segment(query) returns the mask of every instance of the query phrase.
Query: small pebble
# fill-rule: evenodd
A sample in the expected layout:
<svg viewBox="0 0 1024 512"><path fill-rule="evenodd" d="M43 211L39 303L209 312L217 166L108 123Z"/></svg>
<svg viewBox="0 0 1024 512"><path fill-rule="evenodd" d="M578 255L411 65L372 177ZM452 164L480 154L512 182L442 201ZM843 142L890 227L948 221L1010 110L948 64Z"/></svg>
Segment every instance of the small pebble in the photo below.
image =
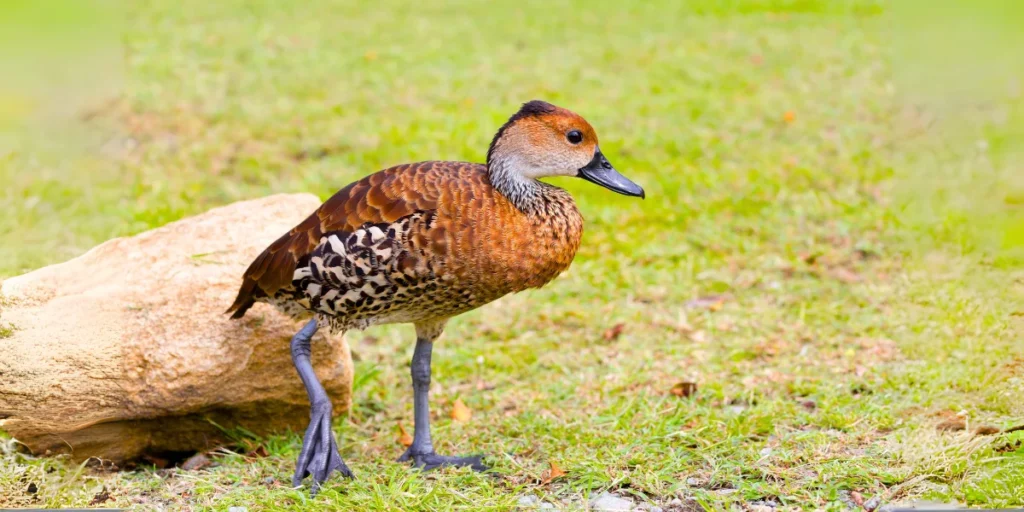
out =
<svg viewBox="0 0 1024 512"><path fill-rule="evenodd" d="M914 502L907 505L896 507L894 508L913 508L925 510L953 510L966 508L963 504L957 503L932 502L928 501L921 501L919 502Z"/></svg>
<svg viewBox="0 0 1024 512"><path fill-rule="evenodd" d="M205 455L201 453L197 453L186 460L181 464L181 468L186 471L193 471L202 469L212 465L212 461Z"/></svg>
<svg viewBox="0 0 1024 512"><path fill-rule="evenodd" d="M593 510L604 512L628 512L632 510L633 504L631 500L614 495L610 493L604 493L591 500L590 505Z"/></svg>
<svg viewBox="0 0 1024 512"><path fill-rule="evenodd" d="M539 507L541 509L555 509L555 507L553 504L546 502L542 502Z"/></svg>
<svg viewBox="0 0 1024 512"><path fill-rule="evenodd" d="M869 512L873 511L879 507L880 501L879 497L875 496L866 501L863 506L864 509Z"/></svg>
<svg viewBox="0 0 1024 512"><path fill-rule="evenodd" d="M247 512L247 508L245 507L236 506L234 507L229 507L228 511L231 512Z"/></svg>
<svg viewBox="0 0 1024 512"><path fill-rule="evenodd" d="M860 508L854 501L851 496L850 491L846 490L839 490L839 501L845 505L848 508L852 510L856 510Z"/></svg>
<svg viewBox="0 0 1024 512"><path fill-rule="evenodd" d="M651 508L649 512L664 512L664 511L661 507L655 506Z"/></svg>
<svg viewBox="0 0 1024 512"><path fill-rule="evenodd" d="M518 505L522 507L530 507L536 505L539 500L538 496L532 495L527 495L523 496L518 499Z"/></svg>

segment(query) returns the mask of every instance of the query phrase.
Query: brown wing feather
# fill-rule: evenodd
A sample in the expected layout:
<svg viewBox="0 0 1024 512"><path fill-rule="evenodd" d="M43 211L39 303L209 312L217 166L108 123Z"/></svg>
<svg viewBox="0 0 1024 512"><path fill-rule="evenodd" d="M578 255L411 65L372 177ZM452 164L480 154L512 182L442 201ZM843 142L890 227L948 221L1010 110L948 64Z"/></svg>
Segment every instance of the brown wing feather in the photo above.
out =
<svg viewBox="0 0 1024 512"><path fill-rule="evenodd" d="M478 185L483 181L484 167L476 164L445 162L423 162L415 164L402 165L383 170L352 183L338 191L305 220L273 243L256 258L245 272L238 296L227 312L233 313L232 318L241 318L258 298L271 296L280 289L289 285L299 260L315 248L324 234L333 231L353 231L365 223L393 222L414 212L436 210L443 190L447 185L458 187L468 181Z"/></svg>

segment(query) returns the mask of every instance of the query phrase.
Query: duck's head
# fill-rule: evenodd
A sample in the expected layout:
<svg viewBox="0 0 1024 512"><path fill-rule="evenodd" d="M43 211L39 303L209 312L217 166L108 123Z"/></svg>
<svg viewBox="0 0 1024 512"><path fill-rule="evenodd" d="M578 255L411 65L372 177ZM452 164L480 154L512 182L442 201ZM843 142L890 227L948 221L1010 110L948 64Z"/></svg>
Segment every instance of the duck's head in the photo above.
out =
<svg viewBox="0 0 1024 512"><path fill-rule="evenodd" d="M645 197L644 189L616 171L600 150L596 133L590 124L580 116L566 109L536 100L524 104L499 130L491 143L487 157L487 164L492 177L515 180L560 176L578 177L624 195Z"/></svg>

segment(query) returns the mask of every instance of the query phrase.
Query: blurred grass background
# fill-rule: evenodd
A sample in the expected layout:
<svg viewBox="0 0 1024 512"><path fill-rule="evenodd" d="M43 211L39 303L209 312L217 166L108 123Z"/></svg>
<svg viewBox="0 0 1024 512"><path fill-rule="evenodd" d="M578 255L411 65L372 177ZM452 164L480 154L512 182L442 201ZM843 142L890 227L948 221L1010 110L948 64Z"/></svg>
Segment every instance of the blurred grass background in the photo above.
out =
<svg viewBox="0 0 1024 512"><path fill-rule="evenodd" d="M396 423L412 421L406 364L412 337L408 327L385 327L351 335L357 360L356 402L349 421L336 425L343 455L360 478L333 482L317 501L334 507L376 509L510 508L529 493L565 509L584 507L591 492L612 490L649 506L668 507L674 498L702 508L769 503L805 508L840 507L853 491L888 503L930 499L993 507L1024 503L1024 459L1020 432L975 437L978 424L1000 429L1020 424L1024 217L1020 40L1021 8L1011 2L750 0L667 2L526 1L503 5L453 0L426 5L404 2L147 1L129 5L8 2L3 22L0 90L0 278L65 260L110 237L130 235L238 199L305 190L325 198L349 181L395 163L428 159L483 161L492 132L525 100L541 98L580 112L596 127L608 158L648 190L647 201L629 200L572 180L552 180L573 192L587 221L583 247L571 270L553 284L460 317L451 324L435 356L439 451L496 453L499 480L454 471L422 477L397 463ZM268 458L218 453L217 467L197 472L147 470L105 475L11 452L0 461L0 493L15 505L86 505L106 487L115 506L286 509L305 503L305 493L286 487L299 439L284 435L262 441ZM452 423L444 411L458 397L475 411L471 424ZM683 400L670 391L679 381L696 381L699 393ZM548 485L542 475L555 461L568 476Z"/></svg>
<svg viewBox="0 0 1024 512"><path fill-rule="evenodd" d="M1024 33L1016 29L1024 19L1024 6L1015 2L993 0L975 3L948 1L932 2L912 1L894 3L892 39L893 77L899 114L895 119L897 128L894 148L900 179L896 181L906 226L921 236L920 248L928 249L936 245L965 254L983 254L1008 267L1020 267L1024 262L1024 168L1020 165L1024 154L1024 55L1015 50L1024 45Z"/></svg>

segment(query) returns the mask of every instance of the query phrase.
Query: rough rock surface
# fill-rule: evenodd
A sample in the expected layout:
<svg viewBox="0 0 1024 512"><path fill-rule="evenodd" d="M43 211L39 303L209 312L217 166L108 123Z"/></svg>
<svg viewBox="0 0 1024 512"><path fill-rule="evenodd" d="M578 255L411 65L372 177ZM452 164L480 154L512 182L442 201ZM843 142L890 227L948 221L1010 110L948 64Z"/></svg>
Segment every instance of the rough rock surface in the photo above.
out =
<svg viewBox="0 0 1024 512"><path fill-rule="evenodd" d="M301 433L309 419L307 396L290 362L289 339L301 326L261 303L239 322L222 313L232 303L245 267L259 252L321 204L314 195L278 195L232 204L131 237L111 240L74 259L7 280L0 284L0 324L14 328L0 339L0 426L36 454L70 452L75 460L97 457L114 462L207 449L224 441L223 429L242 427L259 434L292 430ZM313 363L338 412L348 410L353 371L348 347L342 337L328 338L321 331L314 340Z"/></svg>

